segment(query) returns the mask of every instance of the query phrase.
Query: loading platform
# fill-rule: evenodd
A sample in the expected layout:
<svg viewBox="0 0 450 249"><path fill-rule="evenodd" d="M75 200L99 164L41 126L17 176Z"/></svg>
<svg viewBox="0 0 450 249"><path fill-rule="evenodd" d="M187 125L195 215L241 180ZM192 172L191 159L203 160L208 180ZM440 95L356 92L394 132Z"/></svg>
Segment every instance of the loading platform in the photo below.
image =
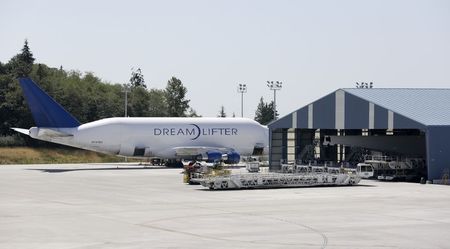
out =
<svg viewBox="0 0 450 249"><path fill-rule="evenodd" d="M201 178L193 179L191 180L198 182L203 186L213 190L238 189L265 188L299 187L326 186L341 186L358 184L361 178L355 172L341 172L338 168L314 167L309 167L310 170L302 171L295 170L291 173L233 173L235 174L213 176L209 175L205 175Z"/></svg>

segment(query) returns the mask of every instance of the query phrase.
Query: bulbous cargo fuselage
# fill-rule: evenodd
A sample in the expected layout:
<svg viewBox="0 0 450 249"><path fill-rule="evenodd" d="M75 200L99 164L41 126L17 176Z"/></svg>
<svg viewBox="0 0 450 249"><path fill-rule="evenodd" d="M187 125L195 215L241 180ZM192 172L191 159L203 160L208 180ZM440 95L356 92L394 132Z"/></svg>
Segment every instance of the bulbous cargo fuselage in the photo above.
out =
<svg viewBox="0 0 450 249"><path fill-rule="evenodd" d="M124 156L176 158L191 157L197 153L192 150L202 151L215 150L234 151L242 155L252 155L256 148L267 153L268 145L268 131L266 127L250 119L242 118L108 118L84 124L74 128L59 128L58 131L69 133L73 136L61 137L52 137L50 140L39 136L35 138L100 152Z"/></svg>

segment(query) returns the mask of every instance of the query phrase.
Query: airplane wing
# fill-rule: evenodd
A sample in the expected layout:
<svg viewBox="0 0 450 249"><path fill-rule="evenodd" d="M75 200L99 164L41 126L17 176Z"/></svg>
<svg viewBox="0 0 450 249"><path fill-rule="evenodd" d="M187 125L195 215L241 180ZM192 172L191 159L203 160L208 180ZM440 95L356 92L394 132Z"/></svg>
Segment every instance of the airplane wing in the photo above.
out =
<svg viewBox="0 0 450 249"><path fill-rule="evenodd" d="M196 160L202 160L208 162L212 162L223 161L228 164L235 163L239 163L240 159L240 156L233 148L215 147L189 146L184 147L177 147L172 149L175 151L175 156L179 158L183 158L187 159L188 158L193 159L191 158L196 158Z"/></svg>
<svg viewBox="0 0 450 249"><path fill-rule="evenodd" d="M231 152L235 151L234 150L230 148L216 147L211 147L195 146L192 146L188 147L178 147L172 148L175 150L176 156L182 157L185 156L190 156L205 155L207 152L216 151L220 152L224 154Z"/></svg>

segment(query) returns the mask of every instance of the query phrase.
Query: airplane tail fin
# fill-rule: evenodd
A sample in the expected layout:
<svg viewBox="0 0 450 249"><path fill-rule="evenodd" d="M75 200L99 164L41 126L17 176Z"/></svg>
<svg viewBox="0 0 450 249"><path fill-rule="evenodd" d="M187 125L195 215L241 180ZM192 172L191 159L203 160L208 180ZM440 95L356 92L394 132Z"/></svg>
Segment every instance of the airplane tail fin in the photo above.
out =
<svg viewBox="0 0 450 249"><path fill-rule="evenodd" d="M24 94L25 98L32 113L36 126L41 127L68 127L66 128L74 127L78 127L81 123L68 112L58 103L40 88L34 81L29 78L20 78L19 81Z"/></svg>

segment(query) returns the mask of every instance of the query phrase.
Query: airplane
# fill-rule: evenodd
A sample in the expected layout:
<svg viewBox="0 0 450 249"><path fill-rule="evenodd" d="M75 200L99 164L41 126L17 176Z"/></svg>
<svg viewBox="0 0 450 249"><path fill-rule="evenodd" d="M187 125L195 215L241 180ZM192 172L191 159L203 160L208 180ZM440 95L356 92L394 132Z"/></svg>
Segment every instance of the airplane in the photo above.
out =
<svg viewBox="0 0 450 249"><path fill-rule="evenodd" d="M181 160L203 161L210 162L222 162L228 164L238 164L242 156L251 156L267 154L268 150L268 128L251 119L245 118L225 118L143 117L113 117L82 124L44 91L30 78L20 78L19 82L35 122L36 126L29 129L17 128L10 128L20 133L28 135L32 138L102 153L126 157L147 158L161 158L168 159L171 166L182 166Z"/></svg>

